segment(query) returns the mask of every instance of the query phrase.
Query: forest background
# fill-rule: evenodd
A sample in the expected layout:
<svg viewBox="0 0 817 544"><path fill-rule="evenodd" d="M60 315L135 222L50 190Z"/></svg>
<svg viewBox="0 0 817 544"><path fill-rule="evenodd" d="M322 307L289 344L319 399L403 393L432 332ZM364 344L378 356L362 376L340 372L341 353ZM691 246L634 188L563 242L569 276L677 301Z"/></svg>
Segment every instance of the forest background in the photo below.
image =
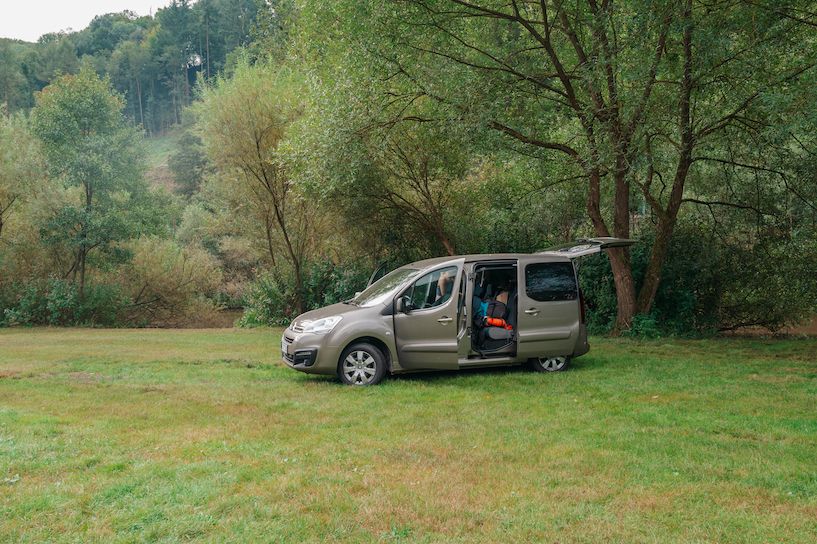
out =
<svg viewBox="0 0 817 544"><path fill-rule="evenodd" d="M239 311L241 326L283 324L302 311L341 300L360 290L380 263L389 268L434 255L537 250L582 237L608 235L638 239L635 247L584 261L579 270L592 331L646 336L708 334L757 326L774 332L811 318L817 305L817 10L815 2L753 0L661 2L632 0L615 2L409 0L390 2L291 0L175 1L148 17L128 12L98 15L84 30L43 35L36 43L0 40L0 325L175 326L216 322L225 309Z"/></svg>

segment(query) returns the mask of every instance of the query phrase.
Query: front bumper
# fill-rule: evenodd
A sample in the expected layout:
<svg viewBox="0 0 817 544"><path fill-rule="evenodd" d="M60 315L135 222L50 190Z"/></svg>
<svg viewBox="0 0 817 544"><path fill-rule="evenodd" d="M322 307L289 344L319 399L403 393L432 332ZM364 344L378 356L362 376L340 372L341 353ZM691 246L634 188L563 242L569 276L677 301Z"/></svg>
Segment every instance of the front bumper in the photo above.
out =
<svg viewBox="0 0 817 544"><path fill-rule="evenodd" d="M321 334L310 334L300 333L287 328L282 335L281 350L282 359L287 366L299 371L312 374L336 375L339 355L336 348L329 346L327 340L329 335Z"/></svg>

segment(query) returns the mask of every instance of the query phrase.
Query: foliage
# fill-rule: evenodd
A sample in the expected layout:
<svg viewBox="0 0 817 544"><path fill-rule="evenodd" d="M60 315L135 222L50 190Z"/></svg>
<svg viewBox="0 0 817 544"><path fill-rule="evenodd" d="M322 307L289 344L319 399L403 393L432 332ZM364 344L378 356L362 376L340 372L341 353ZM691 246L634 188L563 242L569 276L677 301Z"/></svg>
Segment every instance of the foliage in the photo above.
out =
<svg viewBox="0 0 817 544"><path fill-rule="evenodd" d="M412 0L385 3L348 0L175 0L149 17L127 12L99 15L83 31L46 34L36 44L0 39L0 102L8 103L0 124L0 300L43 322L62 320L61 304L36 301L92 297L96 289L118 288L127 305L107 322L168 325L217 307L247 308L246 324L284 323L301 311L348 297L381 261L393 267L439 254L532 251L588 235L611 234L640 240L631 252L616 250L581 265L591 330L643 336L701 334L753 325L777 330L813 313L817 184L816 38L813 2L713 4L636 0L596 3ZM142 133L158 134L179 123L181 127L143 147ZM83 314L68 304L66 323Z"/></svg>
<svg viewBox="0 0 817 544"><path fill-rule="evenodd" d="M52 279L45 281L35 281L11 287L11 291L17 291L12 296L6 291L2 305L3 315L0 315L0 326L22 326L41 325L64 326L74 325L111 327L122 325L128 301L119 285L97 284L90 286L83 297L79 296L78 287L73 283L65 280Z"/></svg>
<svg viewBox="0 0 817 544"><path fill-rule="evenodd" d="M228 206L235 215L250 215L254 238L265 241L270 265L286 267L293 280L293 303L298 310L304 310L304 268L307 261L314 253L319 243L321 217L314 213L309 201L299 195L291 177L291 166L281 150L290 126L302 114L303 100L300 93L303 86L296 72L262 63L251 65L242 59L231 78L218 78L214 86L203 89L201 102L195 106L200 125L200 133L208 157L216 171L211 183L220 185Z"/></svg>
<svg viewBox="0 0 817 544"><path fill-rule="evenodd" d="M589 223L595 235L630 237L633 205L639 199L657 224L642 282L636 290L630 257L625 250L610 251L617 297L617 328L627 327L634 314L651 312L671 239L683 206L735 207L775 214L765 202L778 201L803 182L789 170L781 170L779 156L795 146L802 120L791 112L815 101L815 48L813 20L792 15L811 12L812 2L792 2L784 10L748 3L712 6L691 2L644 2L590 3L421 0L387 3L336 0L329 2L307 2L301 13L300 47L308 51L320 81L332 88L337 73L343 86L358 90L360 106L385 127L405 122L455 127L471 136L485 155L504 147L510 156L534 157L550 166L542 187L552 187L566 180L581 184ZM433 101L435 114L429 115L427 103Z"/></svg>
<svg viewBox="0 0 817 544"><path fill-rule="evenodd" d="M217 260L206 251L192 247L181 247L172 241L153 237L146 237L129 242L129 248L133 258L117 271L117 284L125 286L130 302L125 320L134 324L171 324L196 312L203 311L199 301L201 297L214 294L221 281L221 272Z"/></svg>
<svg viewBox="0 0 817 544"><path fill-rule="evenodd" d="M264 274L258 276L249 288L244 303L244 312L238 323L239 326L246 327L269 326L285 326L297 315L292 312L291 288L282 280L270 274Z"/></svg>
<svg viewBox="0 0 817 544"><path fill-rule="evenodd" d="M813 241L799 242L777 237L767 237L747 246L735 240L723 239L700 224L683 223L674 237L665 266L665 273L651 313L635 319L627 334L640 337L656 337L660 335L698 335L753 326L775 331L800 322L817 311L817 286L810 280L817 271L817 246ZM580 267L580 280L583 294L588 306L588 326L593 333L605 333L612 329L616 315L614 287L609 262L603 255L584 259ZM633 250L633 267L637 283L642 281L648 258L647 249L651 233L644 235L647 243L638 243Z"/></svg>
<svg viewBox="0 0 817 544"><path fill-rule="evenodd" d="M79 202L67 203L42 227L42 236L47 245L66 246L74 251L75 257L69 269L65 273L78 281L80 297L84 295L88 256L94 251L108 253L115 259L123 257L115 242L127 239L140 231L142 226L136 217L129 215L134 195L146 193L147 187L142 176L141 157L137 132L124 124L121 114L123 99L112 92L109 81L100 78L86 67L77 76L63 76L37 96L37 105L32 113L33 132L41 140L50 175L68 186L80 187L83 193Z"/></svg>
<svg viewBox="0 0 817 544"><path fill-rule="evenodd" d="M201 299L207 295L213 295L221 280L221 272L215 259L206 252L192 248L181 248L171 241L154 238L141 238L128 244L128 253L133 257L112 272L104 274L88 285L83 297L75 283L64 279L32 280L25 283L0 286L0 326L35 325L76 325L99 326L167 325L181 322L193 315L213 310L212 305Z"/></svg>
<svg viewBox="0 0 817 544"><path fill-rule="evenodd" d="M7 116L5 108L0 105L0 238L3 233L3 228L15 208L31 197L39 184L43 182L43 160L38 142L32 136L28 128L28 121L21 115Z"/></svg>
<svg viewBox="0 0 817 544"><path fill-rule="evenodd" d="M169 166L179 191L184 195L189 196L197 192L203 181L208 166L201 139L187 129L178 140L175 150L169 159Z"/></svg>
<svg viewBox="0 0 817 544"><path fill-rule="evenodd" d="M239 322L240 326L247 327L288 325L297 314L293 312L294 306L292 298L293 286L287 283L287 278L281 278L269 273L258 277L250 287L244 302L245 312ZM365 287L371 271L350 265L343 266L324 261L315 263L308 267L303 289L307 311L346 300Z"/></svg>
<svg viewBox="0 0 817 544"><path fill-rule="evenodd" d="M183 107L193 100L193 87L198 79L208 79L225 70L232 51L248 44L259 6L255 0L173 0L170 4L157 10L153 15L139 16L130 11L98 15L84 30L46 34L35 44L0 39L0 103L7 102L12 111L27 111L33 104L33 94L52 83L61 75L77 73L82 65L109 76L115 89L126 98L125 114L136 124L141 124L149 133L159 133L180 122ZM265 13L272 13L272 6L261 5Z"/></svg>

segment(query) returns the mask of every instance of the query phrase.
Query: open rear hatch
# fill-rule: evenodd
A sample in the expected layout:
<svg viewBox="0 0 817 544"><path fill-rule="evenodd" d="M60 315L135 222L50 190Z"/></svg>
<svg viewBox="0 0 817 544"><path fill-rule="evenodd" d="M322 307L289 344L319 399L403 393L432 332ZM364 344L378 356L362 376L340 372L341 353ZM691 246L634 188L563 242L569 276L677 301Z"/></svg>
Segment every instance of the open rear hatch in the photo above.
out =
<svg viewBox="0 0 817 544"><path fill-rule="evenodd" d="M635 240L621 238L607 237L596 237L592 238L580 239L572 243L551 248L538 253L541 254L554 254L568 257L572 259L598 253L603 250L614 248L627 247L636 243Z"/></svg>

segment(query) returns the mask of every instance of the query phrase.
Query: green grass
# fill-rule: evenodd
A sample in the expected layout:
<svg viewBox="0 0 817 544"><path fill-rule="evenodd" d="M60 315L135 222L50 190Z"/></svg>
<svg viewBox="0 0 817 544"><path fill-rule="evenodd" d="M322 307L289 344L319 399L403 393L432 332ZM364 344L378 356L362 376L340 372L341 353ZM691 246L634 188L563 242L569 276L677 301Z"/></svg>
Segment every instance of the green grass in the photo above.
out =
<svg viewBox="0 0 817 544"><path fill-rule="evenodd" d="M149 169L165 166L170 156L175 152L179 139L183 132L177 128L161 135L146 137L144 143L147 164Z"/></svg>
<svg viewBox="0 0 817 544"><path fill-rule="evenodd" d="M144 142L147 170L145 174L145 178L151 187L161 187L172 192L176 186L174 177L169 165L170 156L177 150L179 140L182 135L182 130L176 129L168 132L162 135L149 137L145 138Z"/></svg>
<svg viewBox="0 0 817 544"><path fill-rule="evenodd" d="M0 331L0 542L325 542L814 542L817 537L817 341L714 340L637 342L594 338L592 351L565 373L543 375L517 370L430 374L392 379L375 388L351 389L325 378L305 376L283 367L278 360L279 330L203 331L33 329Z"/></svg>

